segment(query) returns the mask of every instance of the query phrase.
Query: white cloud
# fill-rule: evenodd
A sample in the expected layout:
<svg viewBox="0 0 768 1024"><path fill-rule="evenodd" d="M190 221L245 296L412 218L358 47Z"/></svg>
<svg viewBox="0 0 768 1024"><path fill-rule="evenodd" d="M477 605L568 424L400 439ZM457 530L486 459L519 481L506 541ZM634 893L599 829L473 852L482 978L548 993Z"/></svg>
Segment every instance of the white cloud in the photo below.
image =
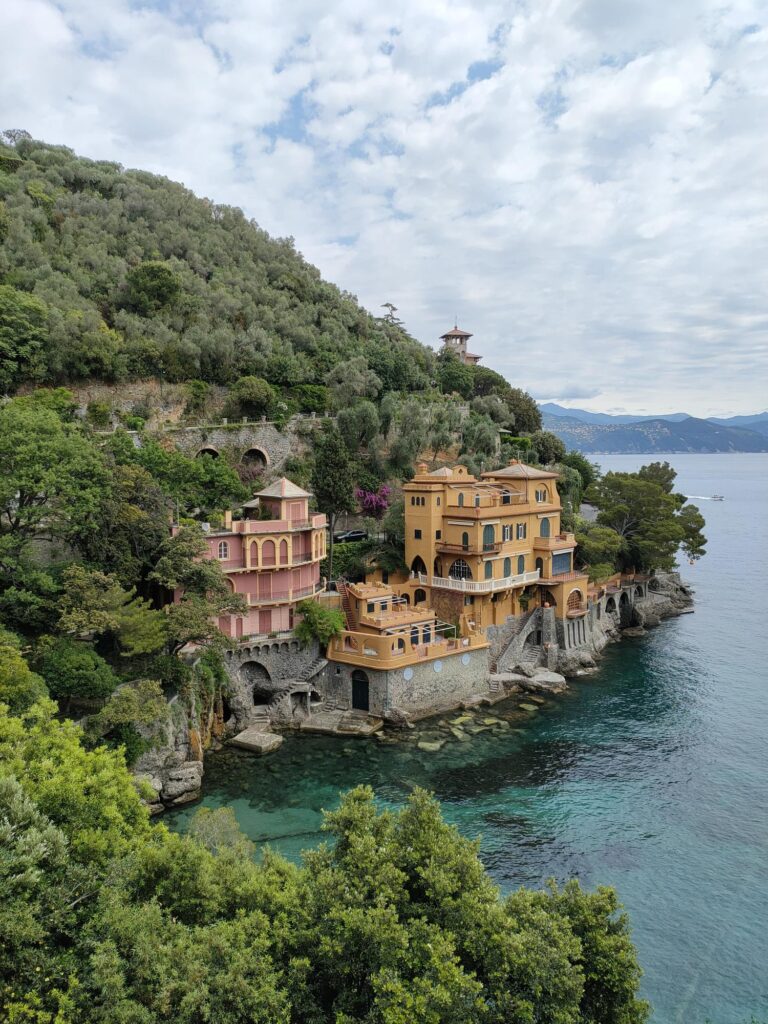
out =
<svg viewBox="0 0 768 1024"><path fill-rule="evenodd" d="M585 395L585 405L649 410L684 408L692 413L746 412L765 407L768 372L768 315L765 310L768 153L762 139L768 103L768 30L761 0L543 0L535 5L488 0L390 0L333 0L321 8L307 0L209 0L198 5L102 0L6 0L0 7L0 104L6 123L89 155L164 173L219 201L238 204L274 235L293 235L306 256L374 311L391 298L416 336L432 344L456 312L486 363L539 395Z"/></svg>

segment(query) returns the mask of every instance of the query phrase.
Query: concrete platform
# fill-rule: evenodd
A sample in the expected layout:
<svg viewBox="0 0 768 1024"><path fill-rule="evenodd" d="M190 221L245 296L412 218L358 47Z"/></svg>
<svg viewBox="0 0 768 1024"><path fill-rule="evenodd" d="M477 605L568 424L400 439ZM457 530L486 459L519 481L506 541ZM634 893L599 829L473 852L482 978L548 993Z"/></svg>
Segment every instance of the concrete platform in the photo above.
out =
<svg viewBox="0 0 768 1024"><path fill-rule="evenodd" d="M299 731L304 732L321 734L370 736L382 729L384 724L382 719L374 716L348 711L334 711L322 710L312 712L310 716L299 724Z"/></svg>
<svg viewBox="0 0 768 1024"><path fill-rule="evenodd" d="M270 753L279 748L283 741L283 736L265 730L262 725L253 725L238 734L230 740L231 745L244 749L261 756Z"/></svg>

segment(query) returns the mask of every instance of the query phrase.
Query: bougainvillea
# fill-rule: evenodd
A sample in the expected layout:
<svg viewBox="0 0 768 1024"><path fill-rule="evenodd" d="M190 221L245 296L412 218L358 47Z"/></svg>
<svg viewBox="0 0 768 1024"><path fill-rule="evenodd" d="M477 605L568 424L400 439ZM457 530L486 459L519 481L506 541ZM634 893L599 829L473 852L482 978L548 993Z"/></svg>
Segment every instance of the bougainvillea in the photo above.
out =
<svg viewBox="0 0 768 1024"><path fill-rule="evenodd" d="M389 498L392 490L386 485L382 485L375 491L371 491L358 488L355 489L355 498L358 503L361 514L368 517L376 519L381 519L389 507Z"/></svg>

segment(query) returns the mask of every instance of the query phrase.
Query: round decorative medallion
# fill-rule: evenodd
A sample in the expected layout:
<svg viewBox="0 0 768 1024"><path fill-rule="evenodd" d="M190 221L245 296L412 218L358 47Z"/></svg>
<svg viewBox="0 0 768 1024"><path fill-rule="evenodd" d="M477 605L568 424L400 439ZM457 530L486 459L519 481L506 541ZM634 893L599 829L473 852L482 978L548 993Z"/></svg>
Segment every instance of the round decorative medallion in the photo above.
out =
<svg viewBox="0 0 768 1024"><path fill-rule="evenodd" d="M406 667L403 672L403 676L406 681L410 681L413 677L414 673L413 669L410 667Z"/></svg>
<svg viewBox="0 0 768 1024"><path fill-rule="evenodd" d="M439 659L433 663L434 672L439 673L442 671L442 663Z"/></svg>
<svg viewBox="0 0 768 1024"><path fill-rule="evenodd" d="M462 655L461 660L462 664L466 666L470 663L471 658L469 653L466 653Z"/></svg>

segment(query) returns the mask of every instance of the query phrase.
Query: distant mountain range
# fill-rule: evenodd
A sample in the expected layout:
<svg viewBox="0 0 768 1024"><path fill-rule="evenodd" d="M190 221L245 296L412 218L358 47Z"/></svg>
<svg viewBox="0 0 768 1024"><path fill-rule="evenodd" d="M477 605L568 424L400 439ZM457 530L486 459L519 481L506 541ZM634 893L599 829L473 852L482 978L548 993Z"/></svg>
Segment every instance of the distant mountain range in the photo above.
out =
<svg viewBox="0 0 768 1024"><path fill-rule="evenodd" d="M768 412L752 416L700 419L681 413L650 417L596 413L578 409L567 409L554 403L542 403L543 427L559 436L568 447L585 452L654 454L675 453L768 452Z"/></svg>

